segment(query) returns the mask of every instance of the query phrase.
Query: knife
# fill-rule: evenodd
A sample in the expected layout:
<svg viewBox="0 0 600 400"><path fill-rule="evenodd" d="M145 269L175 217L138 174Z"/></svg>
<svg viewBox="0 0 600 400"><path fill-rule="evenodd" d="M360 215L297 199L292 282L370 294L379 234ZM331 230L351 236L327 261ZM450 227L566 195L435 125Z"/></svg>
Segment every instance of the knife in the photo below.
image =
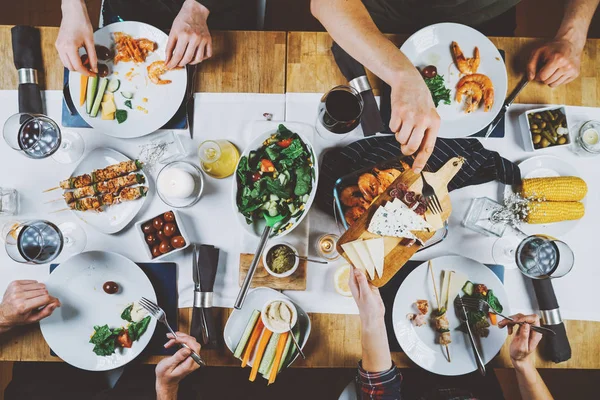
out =
<svg viewBox="0 0 600 400"><path fill-rule="evenodd" d="M77 111L72 99L69 88L69 84L68 82L64 84L63 93L63 99L68 110L70 114L70 115L74 115L78 112Z"/></svg>
<svg viewBox="0 0 600 400"><path fill-rule="evenodd" d="M219 250L213 246L207 245L201 245L199 251L194 243L193 250L193 269L194 291L194 298L191 328L189 333L195 337L204 348L216 348L218 345L218 339L212 307L212 302L213 288L218 262L218 258Z"/></svg>
<svg viewBox="0 0 600 400"><path fill-rule="evenodd" d="M458 294L455 300L455 305L458 305L462 312L461 321L465 317L463 321L466 326L471 345L475 356L476 362L478 369L482 376L486 376L486 371L485 366L480 355L476 345L475 339L468 321L467 311L461 297Z"/></svg>
<svg viewBox="0 0 600 400"><path fill-rule="evenodd" d="M529 82L527 75L524 75L520 82L510 95L506 99L501 109L490 125L486 133L484 138L488 138L496 127L504 117L507 111L521 91L526 87Z"/></svg>
<svg viewBox="0 0 600 400"><path fill-rule="evenodd" d="M191 78L190 82L188 82L188 89L186 103L186 117L191 140L193 138L193 134L194 112L194 97L195 81L195 77L197 69L197 64L188 66Z"/></svg>

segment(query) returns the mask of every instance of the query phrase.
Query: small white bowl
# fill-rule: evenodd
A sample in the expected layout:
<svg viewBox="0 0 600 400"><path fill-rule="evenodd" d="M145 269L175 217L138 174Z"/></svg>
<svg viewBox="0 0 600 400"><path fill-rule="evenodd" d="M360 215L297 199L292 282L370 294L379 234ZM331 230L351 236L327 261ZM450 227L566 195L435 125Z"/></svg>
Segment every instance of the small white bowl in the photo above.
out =
<svg viewBox="0 0 600 400"><path fill-rule="evenodd" d="M184 161L173 161L162 168L159 172L156 181L157 192L161 200L170 207L179 208L184 208L189 207L197 203L202 196L204 185L203 175L199 167L191 163ZM194 190L190 196L183 198L170 197L168 194L161 191L158 183L161 177L164 173L173 168L178 168L190 174L194 181Z"/></svg>
<svg viewBox="0 0 600 400"><path fill-rule="evenodd" d="M291 324L291 328L293 328L297 322L298 317L298 313L296 307L292 302L285 299L277 298L279 299L274 299L269 301L265 303L261 311L261 318L263 323L267 329L274 333L282 333L287 332L291 329L288 327L282 330L274 329L270 323L269 319L266 316L266 311L269 306L270 305L275 302L280 302L285 304L290 309L292 316Z"/></svg>
<svg viewBox="0 0 600 400"><path fill-rule="evenodd" d="M143 246L148 257L152 261L157 261L163 258L183 250L190 245L190 239L185 229L181 215L179 214L177 210L166 210L165 212L161 213L150 219L144 221L140 221L136 223L134 227L137 232L142 240ZM185 241L185 245L180 248L175 248L171 251L167 253L161 255L157 257L153 257L151 250L147 243L145 239L145 235L142 229L142 225L148 222L150 222L155 218L162 215L169 211L173 212L175 216L175 221L181 235Z"/></svg>
<svg viewBox="0 0 600 400"><path fill-rule="evenodd" d="M573 138L571 134L571 125L569 121L569 117L565 106L559 105L551 106L529 110L519 116L519 123L524 146L526 151L531 152L535 152L546 151L550 149L555 149L561 147L569 147L573 141ZM530 126L528 116L530 114L536 113L549 110L556 110L560 109L565 116L567 128L567 143L560 145L549 146L545 148L534 149L533 137Z"/></svg>
<svg viewBox="0 0 600 400"><path fill-rule="evenodd" d="M299 259L298 257L299 253L295 247L286 242L276 242L278 243L273 243L267 246L267 247L263 253L262 257L263 261L263 265L269 274L275 277L282 278L287 277L293 274L297 269L299 265ZM270 251L275 247L279 246L282 245L289 247L294 253L296 255L295 260L293 267L289 270L285 272L280 274L275 272L271 270L267 263L267 257Z"/></svg>

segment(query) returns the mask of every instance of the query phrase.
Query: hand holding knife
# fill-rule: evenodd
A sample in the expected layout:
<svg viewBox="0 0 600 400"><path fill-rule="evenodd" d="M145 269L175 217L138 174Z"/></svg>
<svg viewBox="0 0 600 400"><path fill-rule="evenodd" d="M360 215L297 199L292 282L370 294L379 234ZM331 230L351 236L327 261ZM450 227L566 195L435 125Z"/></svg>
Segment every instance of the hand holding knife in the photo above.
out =
<svg viewBox="0 0 600 400"><path fill-rule="evenodd" d="M521 80L517 86L506 99L502 108L489 126L484 138L488 138L496 127L500 122L504 118L507 111L521 91L526 87L529 82L528 76L524 75Z"/></svg>

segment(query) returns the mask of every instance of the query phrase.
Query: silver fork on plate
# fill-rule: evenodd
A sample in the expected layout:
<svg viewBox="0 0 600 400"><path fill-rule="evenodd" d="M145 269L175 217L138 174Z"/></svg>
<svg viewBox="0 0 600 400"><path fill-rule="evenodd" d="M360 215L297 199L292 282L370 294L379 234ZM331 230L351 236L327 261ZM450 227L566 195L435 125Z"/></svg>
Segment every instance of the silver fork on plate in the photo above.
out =
<svg viewBox="0 0 600 400"><path fill-rule="evenodd" d="M510 321L515 322L511 317L509 317L495 311L486 300L482 299L468 298L463 298L463 302L467 308L474 309L486 313L486 314L490 312L498 315ZM553 336L557 334L552 329L530 324L531 329L541 334L549 334ZM522 325L528 322L516 322L518 325Z"/></svg>
<svg viewBox="0 0 600 400"><path fill-rule="evenodd" d="M434 214L439 214L443 211L439 200L436 194L434 189L426 180L422 171L420 174L423 182L422 195L426 203L428 209Z"/></svg>
<svg viewBox="0 0 600 400"><path fill-rule="evenodd" d="M177 336L169 324L166 317L166 313L158 305L144 297L142 297L139 303L142 307L148 311L152 316L160 322L163 323L174 337L177 338ZM198 365L202 366L206 366L206 364L201 357L197 353L184 343L180 343L182 347L188 348L191 352L191 357Z"/></svg>

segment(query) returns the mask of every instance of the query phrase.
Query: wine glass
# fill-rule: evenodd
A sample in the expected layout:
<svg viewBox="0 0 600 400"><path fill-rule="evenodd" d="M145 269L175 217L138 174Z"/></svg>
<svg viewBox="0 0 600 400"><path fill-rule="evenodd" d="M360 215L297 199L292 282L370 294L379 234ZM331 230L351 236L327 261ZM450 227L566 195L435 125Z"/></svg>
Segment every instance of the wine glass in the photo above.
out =
<svg viewBox="0 0 600 400"><path fill-rule="evenodd" d="M362 97L358 91L350 86L341 85L333 88L322 96L318 109L317 121L315 122L317 132L324 140L340 140L359 125L364 105Z"/></svg>
<svg viewBox="0 0 600 400"><path fill-rule="evenodd" d="M78 133L71 131L61 131L57 123L47 116L41 114L23 113L17 113L8 118L4 125L3 132L4 139L9 146L30 158L37 159L43 159L51 156L55 161L65 164L72 163L78 160L83 154L85 147L84 141Z"/></svg>
<svg viewBox="0 0 600 400"><path fill-rule="evenodd" d="M43 220L29 220L31 221L16 222L8 223L3 230L3 234L5 234L5 249L10 258L19 263L36 264L44 264L52 261L61 254L68 256L82 252L85 247L87 238L83 229L76 224L71 222L64 223L58 226L51 222Z"/></svg>

